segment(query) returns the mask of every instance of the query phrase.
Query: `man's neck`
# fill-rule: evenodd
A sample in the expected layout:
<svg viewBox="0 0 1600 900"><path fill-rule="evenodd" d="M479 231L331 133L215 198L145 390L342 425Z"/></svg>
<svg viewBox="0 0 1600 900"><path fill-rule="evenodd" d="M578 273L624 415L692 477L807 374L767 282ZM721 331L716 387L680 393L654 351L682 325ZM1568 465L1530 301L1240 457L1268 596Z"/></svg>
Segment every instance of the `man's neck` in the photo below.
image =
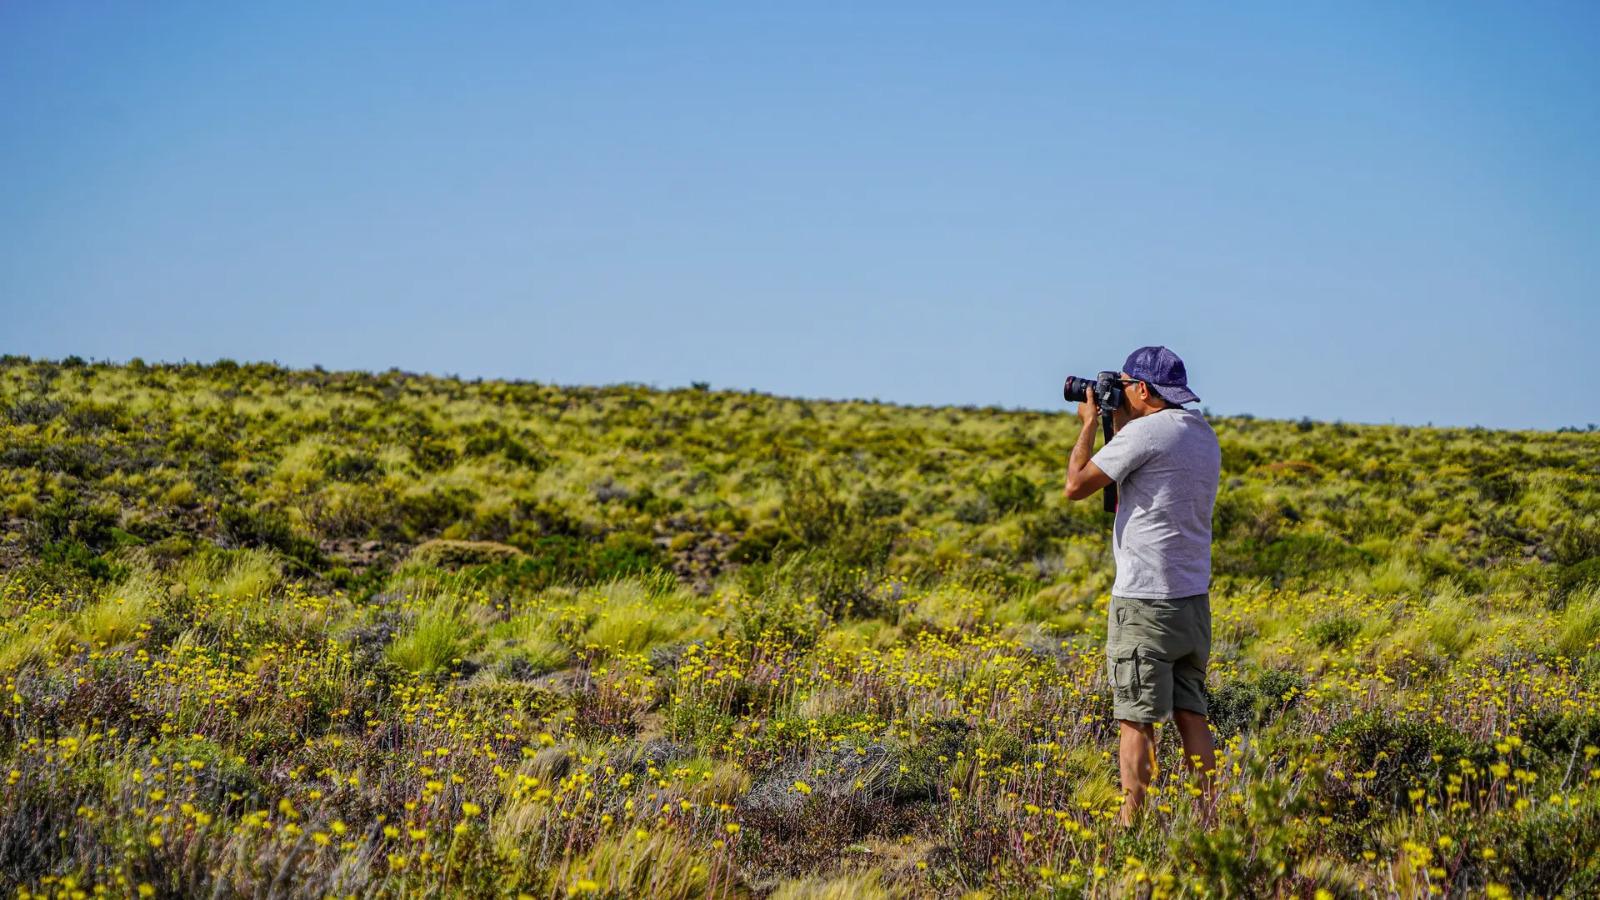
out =
<svg viewBox="0 0 1600 900"><path fill-rule="evenodd" d="M1130 416L1130 421L1152 415L1168 409L1178 409L1181 407L1169 406L1163 406L1152 408L1133 416Z"/></svg>

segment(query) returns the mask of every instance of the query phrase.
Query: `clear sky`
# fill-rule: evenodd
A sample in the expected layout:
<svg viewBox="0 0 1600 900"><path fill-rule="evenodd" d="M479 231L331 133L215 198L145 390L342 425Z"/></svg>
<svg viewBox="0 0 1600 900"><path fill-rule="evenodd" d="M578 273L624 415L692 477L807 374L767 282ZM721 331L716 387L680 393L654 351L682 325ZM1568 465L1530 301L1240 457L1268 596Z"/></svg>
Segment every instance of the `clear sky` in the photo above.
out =
<svg viewBox="0 0 1600 900"><path fill-rule="evenodd" d="M1600 420L1600 3L1307 3L1142 5L849 3L84 3L14 0L0 8L0 352L124 360L258 360L576 383L710 384L805 396L1058 408L1061 376L1118 367L1133 346L1163 342L1186 358L1193 387L1213 412L1333 420L1551 428Z"/></svg>

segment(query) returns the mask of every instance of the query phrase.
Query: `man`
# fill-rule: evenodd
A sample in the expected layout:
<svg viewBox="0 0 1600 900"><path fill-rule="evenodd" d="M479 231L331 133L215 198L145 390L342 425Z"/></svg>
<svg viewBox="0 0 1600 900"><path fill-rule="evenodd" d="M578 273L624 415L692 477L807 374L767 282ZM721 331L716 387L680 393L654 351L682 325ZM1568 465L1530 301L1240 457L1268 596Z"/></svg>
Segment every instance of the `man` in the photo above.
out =
<svg viewBox="0 0 1600 900"><path fill-rule="evenodd" d="M1096 404L1090 390L1077 408L1083 425L1070 457L1065 496L1074 501L1090 497L1115 480L1119 489L1113 536L1116 575L1108 615L1107 672L1114 693L1113 712L1120 725L1120 768L1124 799L1122 822L1131 824L1141 806L1154 769L1155 736L1153 724L1171 716L1180 734L1185 756L1209 796L1215 759L1204 688L1211 633L1209 603L1211 521L1220 472L1220 447L1214 432L1201 414L1181 407L1200 398L1188 389L1184 362L1167 347L1141 347L1129 356L1120 375L1126 399L1113 416L1114 438L1091 457L1098 428Z"/></svg>

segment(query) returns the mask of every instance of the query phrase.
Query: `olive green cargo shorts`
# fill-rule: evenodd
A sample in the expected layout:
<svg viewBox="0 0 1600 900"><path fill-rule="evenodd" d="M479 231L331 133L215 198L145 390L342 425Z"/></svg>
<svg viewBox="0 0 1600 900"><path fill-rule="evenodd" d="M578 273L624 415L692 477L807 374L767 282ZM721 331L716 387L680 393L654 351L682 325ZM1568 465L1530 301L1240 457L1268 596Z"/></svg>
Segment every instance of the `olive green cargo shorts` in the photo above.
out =
<svg viewBox="0 0 1600 900"><path fill-rule="evenodd" d="M1107 675L1113 690L1114 718L1143 724L1167 719L1175 707L1205 715L1208 709L1204 686L1209 655L1211 629L1208 593L1177 599L1134 599L1112 596L1108 612Z"/></svg>

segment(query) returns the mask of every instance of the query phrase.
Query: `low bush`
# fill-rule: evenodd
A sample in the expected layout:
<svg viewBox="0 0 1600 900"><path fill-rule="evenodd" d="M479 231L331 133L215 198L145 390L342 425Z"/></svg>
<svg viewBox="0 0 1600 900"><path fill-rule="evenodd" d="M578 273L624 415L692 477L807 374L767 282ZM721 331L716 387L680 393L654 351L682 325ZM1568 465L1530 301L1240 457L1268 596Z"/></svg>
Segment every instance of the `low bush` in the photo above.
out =
<svg viewBox="0 0 1600 900"><path fill-rule="evenodd" d="M1209 722L1219 737L1224 738L1237 734L1259 730L1275 721L1301 700L1305 686L1304 678L1294 673L1278 670L1266 670L1252 677L1225 682L1208 696Z"/></svg>

